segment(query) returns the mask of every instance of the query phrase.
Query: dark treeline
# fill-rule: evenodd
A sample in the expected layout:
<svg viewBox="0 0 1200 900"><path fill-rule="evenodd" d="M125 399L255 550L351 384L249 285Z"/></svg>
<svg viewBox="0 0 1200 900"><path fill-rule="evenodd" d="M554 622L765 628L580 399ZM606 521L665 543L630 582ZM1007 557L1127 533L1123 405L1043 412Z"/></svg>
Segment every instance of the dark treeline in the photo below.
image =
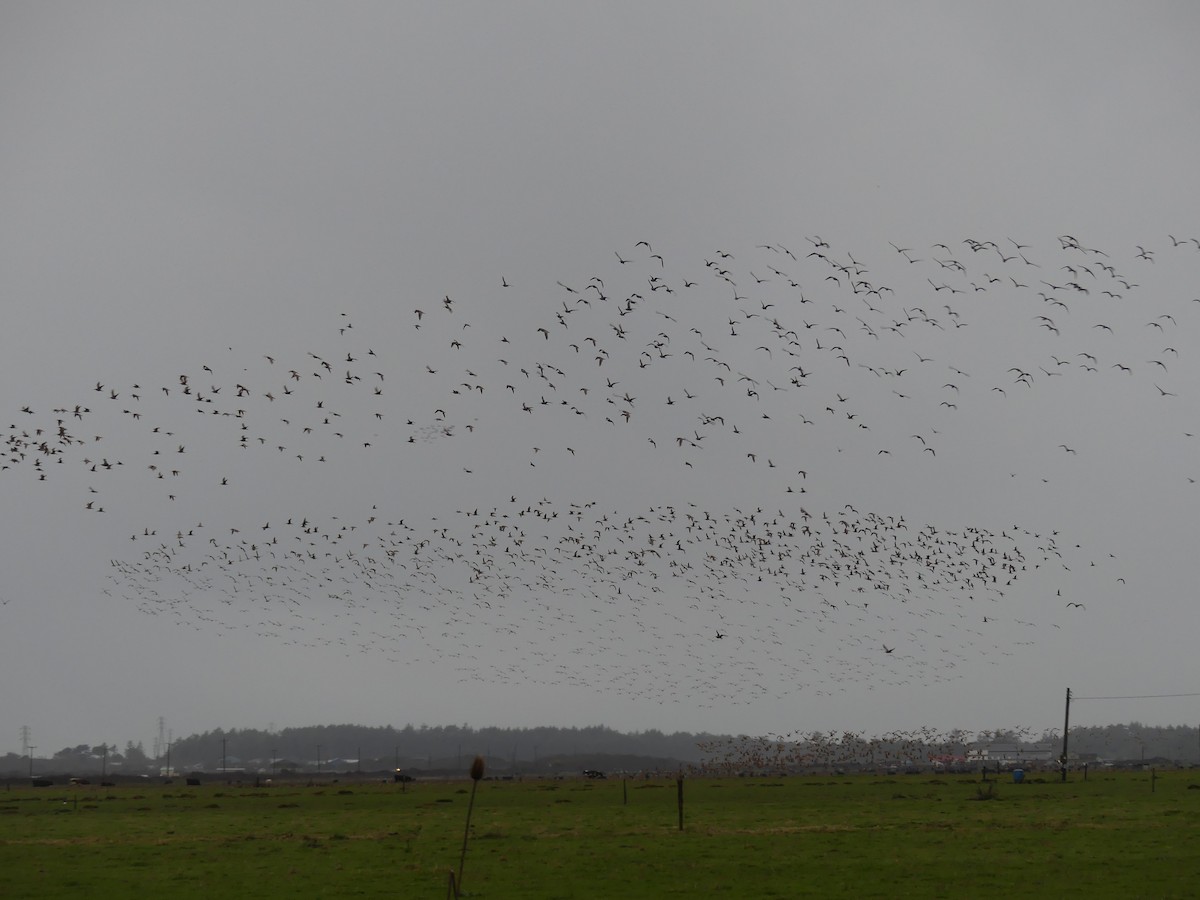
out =
<svg viewBox="0 0 1200 900"><path fill-rule="evenodd" d="M1162 758L1184 763L1200 763L1200 729L1195 726L1150 726L1135 722L1126 724L1099 726L1071 726L1068 737L1069 751L1073 753L1093 753L1102 759L1132 761L1142 759ZM1062 740L1057 734L1054 740Z"/></svg>
<svg viewBox="0 0 1200 900"><path fill-rule="evenodd" d="M651 730L626 734L604 726L519 728L407 725L402 728L343 724L299 727L272 731L257 729L218 729L178 739L169 745L170 765L175 771L237 769L252 771L385 771L397 768L412 772L453 771L469 764L476 754L484 756L491 771L550 773L589 767L640 769L711 763L721 756L735 758L748 752L802 748L810 759L830 764L886 760L900 753L911 761L943 755L963 755L969 746L1015 744L1024 747L1061 745L1061 733L1000 730L971 733L898 732L871 737L849 732L812 733L787 739ZM1151 726L1133 723L1102 726L1072 726L1069 737L1069 754L1113 761L1170 760L1183 764L1200 763L1200 729L1193 726ZM131 740L121 750L115 745L80 744L31 760L37 772L74 773L101 772L141 774L158 772L167 762L166 750L156 758ZM10 752L0 759L0 772L24 773L32 767L28 756Z"/></svg>
<svg viewBox="0 0 1200 900"><path fill-rule="evenodd" d="M194 762L219 762L223 743L229 766L255 760L285 760L310 769L315 762L361 761L362 769L439 769L460 767L479 754L497 765L534 764L556 758L590 755L625 755L692 761L700 759L699 742L713 736L684 733L666 734L656 730L626 734L601 725L581 728L538 727L528 728L411 725L372 727L349 724L288 728L273 732L251 729L207 732L176 741L171 750L173 759L184 765Z"/></svg>
<svg viewBox="0 0 1200 900"><path fill-rule="evenodd" d="M156 759L139 744L128 742L122 752L116 745L79 744L33 760L36 772L87 772L136 773L157 772L168 764L174 771L240 769L259 771L382 771L396 768L415 771L451 771L469 764L476 754L486 757L490 769L548 772L578 768L581 758L625 759L633 769L670 761L693 762L701 760L700 744L720 736L681 732L668 734L655 730L626 734L601 725L581 728L542 727L521 728L409 725L403 727L342 724L288 728L273 731L257 729L217 729L174 740ZM22 772L29 766L29 757L10 753L0 759L0 771Z"/></svg>

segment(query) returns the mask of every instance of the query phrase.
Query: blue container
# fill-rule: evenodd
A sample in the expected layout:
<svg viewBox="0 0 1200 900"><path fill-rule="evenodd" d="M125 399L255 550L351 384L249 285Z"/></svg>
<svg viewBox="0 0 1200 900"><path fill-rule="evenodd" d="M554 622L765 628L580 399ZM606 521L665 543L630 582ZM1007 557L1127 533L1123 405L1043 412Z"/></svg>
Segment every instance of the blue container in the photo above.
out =
<svg viewBox="0 0 1200 900"><path fill-rule="evenodd" d="M1023 781L1024 773L1022 769L1013 769L1012 772L1012 778L1014 783L1020 783Z"/></svg>

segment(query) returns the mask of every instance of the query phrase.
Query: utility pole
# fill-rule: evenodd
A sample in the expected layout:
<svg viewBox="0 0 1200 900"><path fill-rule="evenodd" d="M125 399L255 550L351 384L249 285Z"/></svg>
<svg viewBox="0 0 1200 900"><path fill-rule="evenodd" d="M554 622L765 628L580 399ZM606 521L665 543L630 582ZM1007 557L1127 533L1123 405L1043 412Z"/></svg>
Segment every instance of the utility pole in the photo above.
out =
<svg viewBox="0 0 1200 900"><path fill-rule="evenodd" d="M1070 710L1071 692L1070 688L1066 688L1066 707L1064 723L1062 750L1060 760L1061 781L1065 783L1067 779L1069 717Z"/></svg>
<svg viewBox="0 0 1200 900"><path fill-rule="evenodd" d="M33 766L34 760L33 751L37 748L32 745L28 745L29 765L29 775L32 780L33 774Z"/></svg>
<svg viewBox="0 0 1200 900"><path fill-rule="evenodd" d="M222 737L222 763L221 765L223 775L227 769L226 762L226 750L227 738Z"/></svg>

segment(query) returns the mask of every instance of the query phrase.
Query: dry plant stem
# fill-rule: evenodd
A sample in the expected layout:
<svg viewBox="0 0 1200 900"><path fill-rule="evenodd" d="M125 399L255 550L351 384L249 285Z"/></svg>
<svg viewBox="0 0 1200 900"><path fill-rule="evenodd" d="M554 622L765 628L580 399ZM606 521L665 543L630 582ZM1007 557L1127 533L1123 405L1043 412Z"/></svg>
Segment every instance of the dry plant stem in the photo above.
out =
<svg viewBox="0 0 1200 900"><path fill-rule="evenodd" d="M482 756L476 756L469 771L473 782L469 801L468 810L457 880L457 890L461 890L463 871L469 836L471 818L476 790L479 782L483 776L485 764Z"/></svg>

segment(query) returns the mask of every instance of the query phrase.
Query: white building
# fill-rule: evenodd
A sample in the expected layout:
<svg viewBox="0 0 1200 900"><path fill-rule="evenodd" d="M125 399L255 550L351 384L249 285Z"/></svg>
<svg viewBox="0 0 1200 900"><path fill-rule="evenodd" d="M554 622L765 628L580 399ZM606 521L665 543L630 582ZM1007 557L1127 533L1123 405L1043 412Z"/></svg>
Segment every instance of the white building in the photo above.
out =
<svg viewBox="0 0 1200 900"><path fill-rule="evenodd" d="M1040 744L1022 748L1018 744L1004 743L985 745L978 745L968 748L966 755L967 762L986 764L991 763L1015 765L1020 764L1046 763L1053 762L1057 757L1054 747L1048 744Z"/></svg>

